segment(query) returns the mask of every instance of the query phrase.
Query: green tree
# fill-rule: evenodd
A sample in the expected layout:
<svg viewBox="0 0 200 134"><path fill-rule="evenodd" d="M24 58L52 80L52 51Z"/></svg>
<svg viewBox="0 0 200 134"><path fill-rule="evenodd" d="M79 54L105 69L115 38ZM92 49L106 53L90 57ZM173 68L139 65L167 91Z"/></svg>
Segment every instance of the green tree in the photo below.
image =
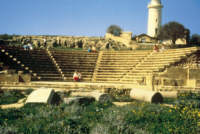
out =
<svg viewBox="0 0 200 134"><path fill-rule="evenodd" d="M190 43L191 44L200 44L200 35L198 34L194 34L191 36Z"/></svg>
<svg viewBox="0 0 200 134"><path fill-rule="evenodd" d="M12 39L13 36L12 35L4 34L0 34L0 39L3 40L7 40Z"/></svg>
<svg viewBox="0 0 200 134"><path fill-rule="evenodd" d="M107 32L108 33L112 34L116 36L120 36L120 35L122 32L123 31L119 26L115 25L112 25L108 27Z"/></svg>
<svg viewBox="0 0 200 134"><path fill-rule="evenodd" d="M158 39L163 40L172 40L172 43L175 44L176 40L179 38L187 38L188 34L190 33L188 29L187 29L181 24L177 22L176 22L172 21L174 22L169 22L163 25L160 29L158 35Z"/></svg>
<svg viewBox="0 0 200 134"><path fill-rule="evenodd" d="M185 29L185 36L187 44L189 44L190 40L190 30L189 29Z"/></svg>

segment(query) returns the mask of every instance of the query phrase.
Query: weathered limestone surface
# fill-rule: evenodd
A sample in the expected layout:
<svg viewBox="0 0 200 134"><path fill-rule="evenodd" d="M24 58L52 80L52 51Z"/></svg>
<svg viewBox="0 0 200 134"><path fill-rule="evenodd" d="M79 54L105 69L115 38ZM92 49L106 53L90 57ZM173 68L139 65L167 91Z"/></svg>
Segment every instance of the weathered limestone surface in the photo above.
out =
<svg viewBox="0 0 200 134"><path fill-rule="evenodd" d="M17 74L0 74L0 82L19 82L19 75Z"/></svg>
<svg viewBox="0 0 200 134"><path fill-rule="evenodd" d="M153 91L146 89L133 88L130 93L131 98L142 101L154 103L162 103L163 101L163 96L158 92Z"/></svg>
<svg viewBox="0 0 200 134"><path fill-rule="evenodd" d="M124 41L118 40L114 40L109 38L107 39L103 37L84 37L86 36L81 37L75 36L77 37L71 36L19 36L13 37L13 41L23 43L21 44L26 44L29 42L30 42L37 48L48 48L54 47L73 48L80 48L87 49L90 47L94 46L98 49L96 50L113 49L117 50L122 49L130 49L130 47L128 47L126 43L127 43L126 38L130 34L125 33L127 34L124 34L122 40L126 40ZM131 41L131 37L128 41L129 42Z"/></svg>
<svg viewBox="0 0 200 134"><path fill-rule="evenodd" d="M41 89L34 90L28 97L26 101L26 103L45 103L50 104L54 94L54 90L53 89L43 88L39 88Z"/></svg>
<svg viewBox="0 0 200 134"><path fill-rule="evenodd" d="M163 98L177 98L177 96L178 92L176 91L161 91L160 93L162 94Z"/></svg>
<svg viewBox="0 0 200 134"><path fill-rule="evenodd" d="M126 45L127 46L129 46L131 41L132 41L132 32L122 32L120 36L114 36L113 34L107 33L106 34L105 38L107 39L111 39L116 41L119 42L120 42Z"/></svg>

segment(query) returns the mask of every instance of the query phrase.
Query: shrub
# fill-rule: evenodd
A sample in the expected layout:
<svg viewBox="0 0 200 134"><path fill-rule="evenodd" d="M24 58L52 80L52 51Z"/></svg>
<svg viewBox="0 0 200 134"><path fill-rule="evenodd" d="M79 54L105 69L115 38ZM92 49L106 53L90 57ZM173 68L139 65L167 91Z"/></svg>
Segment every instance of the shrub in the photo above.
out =
<svg viewBox="0 0 200 134"><path fill-rule="evenodd" d="M191 107L190 105L182 107L182 105L177 104L172 108L161 105L139 102L135 101L130 105L125 106L121 107L118 107L109 103L104 103L104 104L96 102L87 105L73 104L48 105L46 104L26 104L23 108L19 109L8 109L6 110L0 109L0 132L7 132L4 128L8 129L9 132L18 133L30 133L28 134L43 133L48 134L48 133L71 134L99 134L97 133L106 134L152 134L157 133L168 134L170 133L179 134L177 133L186 134L190 133L193 134L199 133L198 124L200 121L200 110L194 107Z"/></svg>
<svg viewBox="0 0 200 134"><path fill-rule="evenodd" d="M112 34L116 36L120 36L120 35L122 31L122 30L119 26L115 25L112 25L108 27L107 32L108 33Z"/></svg>
<svg viewBox="0 0 200 134"><path fill-rule="evenodd" d="M3 104L8 104L15 103L20 99L24 98L25 96L21 91L17 90L14 90L10 91L2 91L4 92L0 94L0 99L1 97L0 101L0 105Z"/></svg>
<svg viewBox="0 0 200 134"><path fill-rule="evenodd" d="M134 100L130 97L130 93L131 89L121 89L113 88L109 88L107 89L106 89L109 94L114 97L114 101L125 102L131 102Z"/></svg>
<svg viewBox="0 0 200 134"><path fill-rule="evenodd" d="M2 126L4 127L0 126L0 134L17 134L17 128L12 126Z"/></svg>

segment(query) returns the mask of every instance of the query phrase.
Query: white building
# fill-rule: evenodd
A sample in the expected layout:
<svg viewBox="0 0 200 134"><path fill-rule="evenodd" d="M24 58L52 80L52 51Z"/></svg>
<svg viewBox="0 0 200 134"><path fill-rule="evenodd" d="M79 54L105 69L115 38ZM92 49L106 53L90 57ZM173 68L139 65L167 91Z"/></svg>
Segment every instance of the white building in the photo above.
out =
<svg viewBox="0 0 200 134"><path fill-rule="evenodd" d="M151 36L152 37L156 37L158 33L158 31L161 25L162 19L162 11L163 5L161 4L161 0L151 0L151 1L148 6L149 11L148 18L148 28L147 35Z"/></svg>

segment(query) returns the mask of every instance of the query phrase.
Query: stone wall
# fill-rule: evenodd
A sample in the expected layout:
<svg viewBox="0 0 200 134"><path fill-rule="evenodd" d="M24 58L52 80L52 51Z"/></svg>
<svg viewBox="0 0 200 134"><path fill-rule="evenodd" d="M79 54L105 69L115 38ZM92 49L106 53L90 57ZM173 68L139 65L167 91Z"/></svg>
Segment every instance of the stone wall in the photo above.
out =
<svg viewBox="0 0 200 134"><path fill-rule="evenodd" d="M176 40L175 44L180 45L186 45L187 43L186 39L184 38L180 38ZM170 45L173 44L172 41L173 40L164 40L162 43L166 45Z"/></svg>
<svg viewBox="0 0 200 134"><path fill-rule="evenodd" d="M112 49L117 50L124 49L128 49L130 48L126 45L118 41L101 37L89 37L81 36L83 37L73 36L15 36L12 41L16 41L22 43L22 45L27 43L30 42L37 48L46 48L46 47L50 48L54 47L69 48L80 48L87 49L90 47L94 46L98 49L96 50ZM129 38L131 41L131 36L126 33L127 34L123 34L123 37Z"/></svg>
<svg viewBox="0 0 200 134"><path fill-rule="evenodd" d="M114 36L113 34L107 33L106 34L105 38L107 39L111 39L115 41L120 42L126 45L127 46L129 46L132 39L132 32L123 32L119 35L121 36Z"/></svg>

